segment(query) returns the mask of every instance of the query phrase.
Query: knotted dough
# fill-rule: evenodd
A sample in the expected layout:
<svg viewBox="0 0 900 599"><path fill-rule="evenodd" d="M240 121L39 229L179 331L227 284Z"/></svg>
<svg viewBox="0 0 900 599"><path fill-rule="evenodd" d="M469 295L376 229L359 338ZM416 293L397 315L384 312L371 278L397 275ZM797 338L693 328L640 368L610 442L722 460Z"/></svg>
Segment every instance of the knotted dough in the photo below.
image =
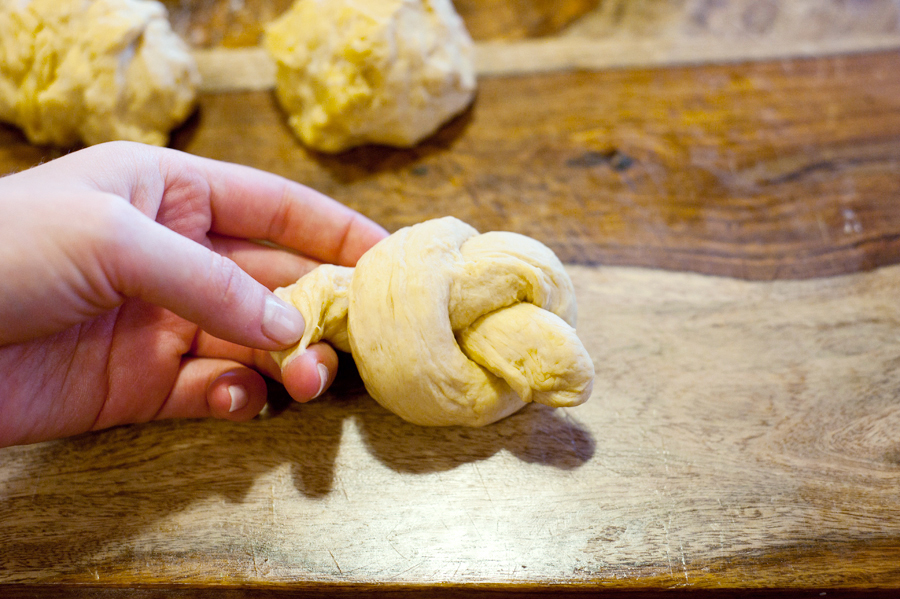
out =
<svg viewBox="0 0 900 599"><path fill-rule="evenodd" d="M446 217L403 228L368 251L354 268L322 265L293 285L275 290L278 296L299 308L308 326L298 346L272 354L282 368L310 344L323 339L339 350L352 353L369 394L383 406L414 424L482 426L503 418L533 401L556 407L580 405L590 397L594 372L593 363L574 331L576 308L572 282L551 249L531 238L508 232L481 233L455 218Z"/></svg>

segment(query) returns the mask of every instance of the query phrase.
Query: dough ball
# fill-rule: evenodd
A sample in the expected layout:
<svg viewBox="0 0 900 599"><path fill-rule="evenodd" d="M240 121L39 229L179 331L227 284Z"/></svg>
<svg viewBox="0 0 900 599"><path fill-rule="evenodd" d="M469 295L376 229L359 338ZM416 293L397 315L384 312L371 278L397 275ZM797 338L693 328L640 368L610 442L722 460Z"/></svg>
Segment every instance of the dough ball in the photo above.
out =
<svg viewBox="0 0 900 599"><path fill-rule="evenodd" d="M289 124L305 145L324 152L339 152L354 146L370 143L409 147L433 133L446 121L466 108L472 100L476 87L472 40L449 0L297 0L287 13L267 28L264 45L277 63L276 92L281 105L289 115Z"/></svg>
<svg viewBox="0 0 900 599"><path fill-rule="evenodd" d="M308 326L298 346L272 355L282 368L309 345L322 339L353 355L369 394L386 408L415 424L483 426L507 416L533 401L556 407L576 406L590 398L594 374L593 362L574 331L576 309L572 282L551 249L530 238L502 231L480 235L471 227L454 218L442 218L402 229L376 245L362 257L355 269L323 264L293 285L275 291L301 311Z"/></svg>
<svg viewBox="0 0 900 599"><path fill-rule="evenodd" d="M20 127L32 143L71 146L81 142L89 145L114 140L127 140L165 146L171 130L185 119L193 109L200 77L186 44L170 29L164 5L152 0L0 0L0 119Z"/></svg>

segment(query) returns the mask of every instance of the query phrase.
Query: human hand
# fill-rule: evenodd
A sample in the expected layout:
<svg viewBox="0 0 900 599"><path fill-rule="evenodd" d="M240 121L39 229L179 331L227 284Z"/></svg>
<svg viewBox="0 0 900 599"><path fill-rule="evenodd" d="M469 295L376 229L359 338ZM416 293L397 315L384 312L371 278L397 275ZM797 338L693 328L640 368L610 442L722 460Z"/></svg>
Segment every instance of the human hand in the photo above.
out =
<svg viewBox="0 0 900 599"><path fill-rule="evenodd" d="M277 299L268 289L291 283L321 262L351 265L387 232L356 212L299 184L250 168L208 160L175 151L121 142L92 147L0 180L0 446L46 440L127 423L178 417L215 417L241 421L254 417L265 405L266 387L260 372L281 381L294 398L303 401L318 395L330 384L337 367L337 356L328 345L319 344L280 371L267 351L287 347L300 339L304 325L298 311ZM265 240L288 249L276 249L249 240Z"/></svg>

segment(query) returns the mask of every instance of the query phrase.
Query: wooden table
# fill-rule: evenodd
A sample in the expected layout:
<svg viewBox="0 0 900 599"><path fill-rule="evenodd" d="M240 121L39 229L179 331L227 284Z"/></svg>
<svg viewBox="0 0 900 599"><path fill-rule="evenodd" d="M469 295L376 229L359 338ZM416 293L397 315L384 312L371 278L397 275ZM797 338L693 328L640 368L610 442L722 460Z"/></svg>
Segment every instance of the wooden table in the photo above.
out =
<svg viewBox="0 0 900 599"><path fill-rule="evenodd" d="M197 115L173 136L174 148L274 171L318 188L394 229L435 216L454 214L482 230L511 229L544 240L567 263L579 295L579 333L595 360L597 380L591 401L578 408L552 411L536 405L486 429L424 428L408 425L370 400L347 362L332 393L312 404L292 405L273 387L276 416L242 424L208 421L175 421L123 427L66 440L0 450L0 596L150 597L401 596L529 596L545 593L633 597L680 590L696 595L895 596L900 590L900 264L900 110L900 36L882 23L896 2L861 2L850 15L835 1L823 31L810 33L768 2L718 3L684 2L669 10L651 1L628 4L645 18L604 37L614 2L566 2L570 17L521 22L500 40L477 3L457 3L474 33L479 31L480 89L475 106L413 151L364 148L333 157L308 152L295 142L268 90L203 93ZM23 169L59 152L28 145L15 129L0 126L0 172ZM198 47L212 38L186 13L173 14L195 29ZM743 15L737 34L725 16ZM699 35L679 22L707 28ZM742 46L754 62L734 55Z"/></svg>

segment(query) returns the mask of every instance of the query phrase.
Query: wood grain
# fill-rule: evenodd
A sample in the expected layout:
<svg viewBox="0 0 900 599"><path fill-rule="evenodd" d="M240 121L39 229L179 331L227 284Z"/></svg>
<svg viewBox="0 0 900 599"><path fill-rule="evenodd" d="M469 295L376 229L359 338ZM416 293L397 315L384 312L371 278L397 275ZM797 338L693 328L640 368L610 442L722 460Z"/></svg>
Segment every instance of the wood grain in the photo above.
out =
<svg viewBox="0 0 900 599"><path fill-rule="evenodd" d="M579 332L596 362L598 379L591 401L577 408L553 411L537 405L485 429L425 428L408 425L370 400L347 371L328 398L246 424L206 421L163 422L0 451L0 594L42 584L116 589L135 584L163 588L323 589L342 584L407 594L440 584L525 592L564 586L571 591L644 591L668 589L900 589L900 502L895 491L900 471L900 402L900 269L899 265L868 273L815 281L753 282L631 268L571 267L581 310Z"/></svg>
<svg viewBox="0 0 900 599"><path fill-rule="evenodd" d="M637 265L759 279L803 278L853 272L896 262L900 253L900 93L900 55L894 52L843 57L662 69L642 69L483 79L474 107L413 151L367 147L336 156L319 155L303 149L289 131L270 93L204 94L198 115L172 138L174 146L196 154L255 166L298 180L335 197L393 229L435 216L455 215L482 230L511 229L543 240L570 263ZM25 168L54 154L26 144L15 130L0 127L0 172Z"/></svg>
<svg viewBox="0 0 900 599"><path fill-rule="evenodd" d="M405 424L368 399L345 359L337 386L322 402L290 406L274 387L275 417L244 424L186 421L126 427L64 441L0 450L0 596L147 597L422 596L426 597L653 596L660 592L707 596L896 596L900 583L900 427L900 265L900 215L900 80L900 54L886 53L682 67L484 76L475 106L420 147L407 151L368 147L334 157L307 152L292 138L270 93L203 94L197 114L172 137L175 148L271 170L319 188L393 228L453 213L484 230L509 228L547 241L570 265L581 305L579 330L597 365L598 385L588 405L555 412L536 406L485 430L423 429ZM753 7L814 5L746 0L647 2L626 6L684 9L706 5L709 40L746 58L754 46L816 35L779 26L734 32L725 17ZM626 30L645 61L674 47L652 43L658 25L602 31L601 12L627 3L603 0L593 18L581 19L546 47L579 49L560 68L597 66L579 61ZM876 30L870 15L897 2L828 0L817 5L860 18L824 35L815 53L894 32ZM13 128L0 126L0 175L61 155L61 150L30 146ZM251 44L253 23L247 21L231 33L220 23L198 46ZM496 48L525 52L518 61L541 60L537 42L505 42ZM627 265L728 275L742 280L608 265ZM178 4L199 12L199 0Z"/></svg>
<svg viewBox="0 0 900 599"><path fill-rule="evenodd" d="M548 243L567 262L586 264L628 264L762 279L822 276L868 269L897 261L900 252L900 80L892 75L900 69L900 55L883 54L723 66L565 74L483 80L475 106L420 147L410 151L368 147L337 156L316 155L301 148L284 125L282 116L268 93L205 96L197 125L176 138L176 145L192 152L271 170L318 188L394 229L431 217L453 214L483 230L507 229L524 233Z"/></svg>

